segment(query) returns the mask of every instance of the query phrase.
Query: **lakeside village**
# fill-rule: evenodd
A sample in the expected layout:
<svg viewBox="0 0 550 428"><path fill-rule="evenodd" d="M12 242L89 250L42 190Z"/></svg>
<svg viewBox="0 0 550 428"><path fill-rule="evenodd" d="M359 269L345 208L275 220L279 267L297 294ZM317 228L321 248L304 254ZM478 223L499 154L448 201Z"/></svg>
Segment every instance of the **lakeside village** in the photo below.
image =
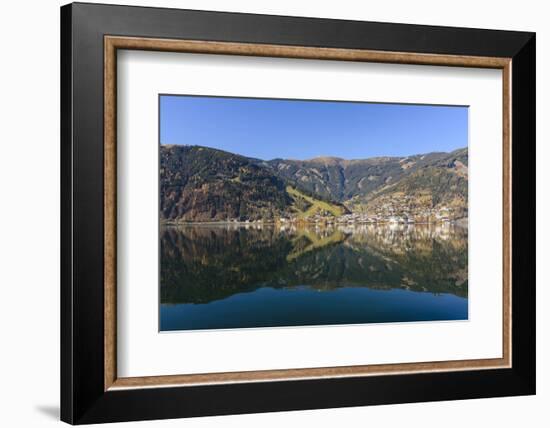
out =
<svg viewBox="0 0 550 428"><path fill-rule="evenodd" d="M397 209L390 204L385 204L372 212L353 212L344 214L337 216L331 212L326 210L319 210L315 213L308 216L302 215L291 215L267 221L260 219L256 220L244 219L229 219L226 221L232 223L247 224L272 223L283 225L306 224L331 225L385 224L454 224L459 218L466 217L463 212L460 216L453 208L445 206L434 208Z"/></svg>
<svg viewBox="0 0 550 428"><path fill-rule="evenodd" d="M287 218L284 217L279 219L279 223L293 223L303 221L310 223L335 224L426 224L449 223L455 222L451 209L447 207L442 207L438 209L426 209L419 213L413 214L407 211L398 213L394 212L378 212L373 214L361 213L354 213L344 214L337 217L327 211L321 211L312 216L305 218L300 218L291 216Z"/></svg>

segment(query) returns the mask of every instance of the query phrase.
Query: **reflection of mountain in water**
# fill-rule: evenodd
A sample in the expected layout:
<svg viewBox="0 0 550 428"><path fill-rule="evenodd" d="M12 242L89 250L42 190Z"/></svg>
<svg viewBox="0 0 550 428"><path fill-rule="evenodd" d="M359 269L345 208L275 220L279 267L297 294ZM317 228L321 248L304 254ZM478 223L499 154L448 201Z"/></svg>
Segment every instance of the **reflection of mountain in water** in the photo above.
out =
<svg viewBox="0 0 550 428"><path fill-rule="evenodd" d="M260 227L218 226L195 225L177 228L166 228L161 231L161 303L206 303L265 286L276 288L288 288L305 285L321 291L347 286L387 289L398 288L435 293L449 293L467 298L468 287L467 274L467 232L462 228L415 226L381 227L377 226L334 227L321 229Z"/></svg>

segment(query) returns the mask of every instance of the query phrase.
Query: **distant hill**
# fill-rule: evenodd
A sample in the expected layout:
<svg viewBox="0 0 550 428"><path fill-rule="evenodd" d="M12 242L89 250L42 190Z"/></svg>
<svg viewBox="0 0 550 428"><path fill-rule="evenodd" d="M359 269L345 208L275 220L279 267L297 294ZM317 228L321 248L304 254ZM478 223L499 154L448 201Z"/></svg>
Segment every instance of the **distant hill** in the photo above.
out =
<svg viewBox="0 0 550 428"><path fill-rule="evenodd" d="M365 159L348 160L332 157L321 157L303 161L276 159L268 162L277 172L282 177L295 181L302 187L321 196L343 202L358 196L367 196L379 189L397 182L403 178L427 167L440 167L445 165L455 157L463 159L467 167L467 148L451 153L432 153L403 157L381 157Z"/></svg>
<svg viewBox="0 0 550 428"><path fill-rule="evenodd" d="M348 201L349 206L359 206L369 213L380 211L381 207L391 205L399 212L399 207L403 205L400 201L407 199L407 206L412 206L418 209L423 208L427 209L445 207L453 209L456 218L467 217L468 187L468 156L467 149L460 149L449 153L443 154L439 153L435 156L426 156L420 166L411 166L406 174L401 174L398 178L383 185L366 194L357 194Z"/></svg>
<svg viewBox="0 0 550 428"><path fill-rule="evenodd" d="M160 150L160 163L161 219L165 221L182 221L271 220L289 216L297 218L310 218L317 215L339 216L353 211L375 213L392 205L392 212L416 207L420 209L451 207L459 217L467 216L468 182L468 153L466 148L449 153L432 153L403 157L382 157L366 159L349 160L333 157L321 157L303 161L282 159L264 161L201 146L163 145Z"/></svg>

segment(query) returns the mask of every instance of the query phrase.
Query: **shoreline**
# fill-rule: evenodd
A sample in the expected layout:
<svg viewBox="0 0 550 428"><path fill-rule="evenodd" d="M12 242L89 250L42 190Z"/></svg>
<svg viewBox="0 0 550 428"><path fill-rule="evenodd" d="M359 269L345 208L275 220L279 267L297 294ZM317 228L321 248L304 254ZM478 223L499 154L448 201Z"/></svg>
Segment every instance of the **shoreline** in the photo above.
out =
<svg viewBox="0 0 550 428"><path fill-rule="evenodd" d="M321 226L325 227L330 226L385 226L393 225L400 226L432 226L445 225L456 226L464 228L468 227L468 218L463 218L451 221L429 222L418 222L410 223L383 221L381 222L359 222L345 223L333 222L329 223L323 222L309 222L305 221L295 222L290 222L270 221L272 222L254 221L249 222L243 221L219 221L197 222L188 221L182 222L172 222L160 221L160 227L166 227L189 226L198 226L202 225L207 226L225 226L229 225L242 226L294 226L298 225L311 226Z"/></svg>

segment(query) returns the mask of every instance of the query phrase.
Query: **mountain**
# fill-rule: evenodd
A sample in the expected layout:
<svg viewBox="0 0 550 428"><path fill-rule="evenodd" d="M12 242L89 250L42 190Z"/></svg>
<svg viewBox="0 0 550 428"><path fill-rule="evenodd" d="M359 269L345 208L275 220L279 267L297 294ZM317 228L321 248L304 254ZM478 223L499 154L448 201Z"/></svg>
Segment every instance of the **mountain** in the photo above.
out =
<svg viewBox="0 0 550 428"><path fill-rule="evenodd" d="M348 205L362 209L368 213L372 214L380 212L384 207L389 206L398 214L404 211L426 212L433 209L451 210L454 218L467 217L468 193L468 154L467 149L460 149L450 153L426 155L420 164L411 166L406 174L402 174L399 178L375 189L368 194L357 194L348 201ZM407 158L408 162L417 157Z"/></svg>
<svg viewBox="0 0 550 428"><path fill-rule="evenodd" d="M272 168L262 165L262 161L206 147L173 145L160 147L160 205L161 219L168 221L192 221L196 222L238 220L268 220L293 215L313 215L317 213L327 211L337 216L348 211L343 206L316 198L306 190L302 192L293 188L291 181L274 174Z"/></svg>
<svg viewBox="0 0 550 428"><path fill-rule="evenodd" d="M380 157L367 159L349 160L332 157L321 157L303 161L276 159L268 162L277 172L282 177L295 181L302 187L321 196L343 202L357 196L367 196L377 190L393 184L405 177L428 167L435 167L439 168L449 163L455 158L461 158L467 166L467 149L461 149L451 153L431 153L406 157Z"/></svg>
<svg viewBox="0 0 550 428"><path fill-rule="evenodd" d="M432 153L403 157L381 157L366 159L349 160L333 157L321 157L302 161L298 160L276 159L265 161L201 146L162 145L160 151L160 165L161 219L165 221L193 221L260 220L269 221L286 217L304 220L337 217L351 213L364 213L384 218L396 215L427 220L449 217L458 218L467 217L468 181L468 153L466 148L449 153Z"/></svg>

